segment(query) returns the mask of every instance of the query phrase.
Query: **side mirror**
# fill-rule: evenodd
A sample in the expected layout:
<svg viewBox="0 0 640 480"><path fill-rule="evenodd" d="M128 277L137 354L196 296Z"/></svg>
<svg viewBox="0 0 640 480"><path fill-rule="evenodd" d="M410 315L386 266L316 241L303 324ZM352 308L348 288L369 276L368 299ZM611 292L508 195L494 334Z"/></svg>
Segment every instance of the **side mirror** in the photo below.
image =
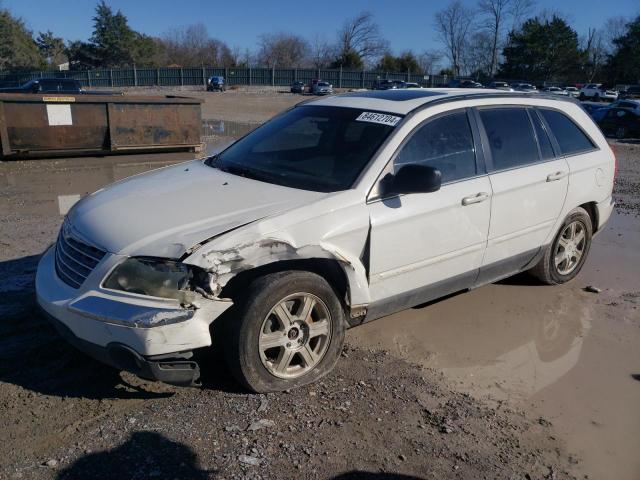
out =
<svg viewBox="0 0 640 480"><path fill-rule="evenodd" d="M387 194L431 193L439 190L442 182L441 177L441 172L436 168L424 165L413 164L409 164L400 168L400 170L388 180L385 190L386 195Z"/></svg>

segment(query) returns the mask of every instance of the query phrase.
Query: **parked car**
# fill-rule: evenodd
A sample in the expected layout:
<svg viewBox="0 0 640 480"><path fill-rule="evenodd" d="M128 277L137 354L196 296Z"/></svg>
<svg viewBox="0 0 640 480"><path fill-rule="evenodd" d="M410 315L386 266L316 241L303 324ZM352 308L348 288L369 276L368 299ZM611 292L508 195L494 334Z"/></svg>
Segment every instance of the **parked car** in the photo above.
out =
<svg viewBox="0 0 640 480"><path fill-rule="evenodd" d="M543 93L559 95L567 95L567 92L563 89L559 87L546 87L542 89Z"/></svg>
<svg viewBox="0 0 640 480"><path fill-rule="evenodd" d="M627 87L624 91L622 91L619 95L619 99L640 99L640 85L635 85Z"/></svg>
<svg viewBox="0 0 640 480"><path fill-rule="evenodd" d="M225 79L223 76L211 76L207 82L207 91L218 91L223 92L226 90Z"/></svg>
<svg viewBox="0 0 640 480"><path fill-rule="evenodd" d="M0 88L0 93L6 93L41 94L54 93L77 94L93 94L106 95L121 94L121 92L111 92L89 91L82 89L80 82L74 79L60 78L41 78L29 81L18 87L12 87Z"/></svg>
<svg viewBox="0 0 640 480"><path fill-rule="evenodd" d="M304 82L300 81L296 81L291 84L290 88L290 92L293 93L304 93L305 89L305 85Z"/></svg>
<svg viewBox="0 0 640 480"><path fill-rule="evenodd" d="M525 83L519 83L514 86L514 90L520 92L530 93L537 92L537 88L531 84Z"/></svg>
<svg viewBox="0 0 640 480"><path fill-rule="evenodd" d="M512 92L515 90L511 88L507 82L498 81L494 81L489 84L488 88L502 90Z"/></svg>
<svg viewBox="0 0 640 480"><path fill-rule="evenodd" d="M610 108L620 108L629 109L635 111L636 113L640 113L640 100L629 99L619 100L621 99L615 101L610 104Z"/></svg>
<svg viewBox="0 0 640 480"><path fill-rule="evenodd" d="M405 82L404 88L412 89L413 88L423 88L418 83L412 82Z"/></svg>
<svg viewBox="0 0 640 480"><path fill-rule="evenodd" d="M192 354L215 343L222 348L231 372L246 388L259 392L286 390L317 380L332 370L342 351L346 329L454 292L477 287L528 269L546 284L561 284L575 278L587 258L593 234L602 229L611 214L615 158L599 128L578 104L564 97L531 97L513 93L422 90L355 92L300 104L256 129L214 157L163 168L120 181L78 201L64 219L57 242L42 255L36 274L37 301L66 339L99 360L147 378L191 385L200 373Z"/></svg>
<svg viewBox="0 0 640 480"><path fill-rule="evenodd" d="M610 106L601 104L593 103L586 102L582 104L583 108L587 111L593 120L597 123L602 119L608 110Z"/></svg>
<svg viewBox="0 0 640 480"><path fill-rule="evenodd" d="M384 90L397 89L406 88L406 82L399 80L393 80L385 79L383 80L379 80L374 83L373 88L375 90Z"/></svg>
<svg viewBox="0 0 640 480"><path fill-rule="evenodd" d="M572 96L570 97L578 98L580 93L579 89L577 87L569 86L564 88L565 92L567 92L567 95Z"/></svg>
<svg viewBox="0 0 640 480"><path fill-rule="evenodd" d="M313 89L312 93L316 95L326 95L331 94L333 93L333 89L332 85L327 82L321 81L316 83L313 87Z"/></svg>
<svg viewBox="0 0 640 480"><path fill-rule="evenodd" d="M598 123L605 135L614 135L617 139L622 139L630 137L640 137L640 115L632 110L621 108L609 108L604 116Z"/></svg>
<svg viewBox="0 0 640 480"><path fill-rule="evenodd" d="M579 96L580 100L605 101L612 101L617 99L618 94L613 90L606 89L602 84L596 84L592 83L584 86L580 89Z"/></svg>
<svg viewBox="0 0 640 480"><path fill-rule="evenodd" d="M484 88L482 84L478 82L471 80L464 80L460 81L457 87L458 88Z"/></svg>

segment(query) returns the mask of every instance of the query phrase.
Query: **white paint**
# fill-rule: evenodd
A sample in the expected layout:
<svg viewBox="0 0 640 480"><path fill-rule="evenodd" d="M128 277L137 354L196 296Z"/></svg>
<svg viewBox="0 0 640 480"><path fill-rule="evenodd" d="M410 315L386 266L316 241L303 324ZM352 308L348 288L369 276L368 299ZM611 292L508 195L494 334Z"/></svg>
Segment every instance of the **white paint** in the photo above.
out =
<svg viewBox="0 0 640 480"><path fill-rule="evenodd" d="M277 261L304 258L328 258L336 260L344 272L348 283L347 304L363 306L448 279L549 243L570 210L586 202L597 202L601 224L611 213L614 157L602 133L578 104L536 96L517 96L464 98L460 96L483 91L441 89L442 96L394 100L355 96L337 96L316 101L312 104L359 108L367 113L381 110L393 118L448 95L455 101L434 105L405 119L397 127L351 189L332 193L317 193L270 184L228 174L195 160L126 179L83 198L67 216L75 235L109 252L78 290L71 289L56 278L51 251L44 257L38 269L36 288L40 304L82 338L96 342L118 341L144 354L168 353L210 345L208 326L229 305L202 297L194 318L180 324L151 328L142 333L135 328L113 327L73 315L65 306L84 295L109 295L123 302L143 301L160 306L172 301L103 290L100 282L126 256L182 258L185 263L206 268L221 287L241 270ZM556 107L576 120L598 145L597 151L448 184L434 193L403 195L395 199L379 200L379 184L400 144L414 128L435 115L460 108L501 104ZM463 205L463 199L485 193L484 201ZM547 177L561 171L567 173L557 180L546 182ZM369 265L362 261L369 238ZM596 169L603 171L596 183Z"/></svg>
<svg viewBox="0 0 640 480"><path fill-rule="evenodd" d="M73 125L72 115L71 110L71 104L46 104L46 106L48 121L49 126L68 126Z"/></svg>
<svg viewBox="0 0 640 480"><path fill-rule="evenodd" d="M62 215L66 215L69 211L82 197L78 194L73 194L69 195L59 195L57 198L58 202L59 214Z"/></svg>

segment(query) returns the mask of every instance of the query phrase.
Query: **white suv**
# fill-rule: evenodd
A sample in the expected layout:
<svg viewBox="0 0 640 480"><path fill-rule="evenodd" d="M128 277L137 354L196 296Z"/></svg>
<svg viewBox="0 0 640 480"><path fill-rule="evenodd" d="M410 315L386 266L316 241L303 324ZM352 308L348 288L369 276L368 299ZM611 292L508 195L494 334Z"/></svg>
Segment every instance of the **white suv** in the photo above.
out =
<svg viewBox="0 0 640 480"><path fill-rule="evenodd" d="M200 372L192 352L215 343L223 348L231 370L242 384L257 392L284 390L314 381L331 370L341 353L345 329L461 290L474 288L529 269L546 284L559 284L574 278L585 262L593 236L611 215L615 157L599 129L576 102L567 98L483 90L414 89L349 93L302 104L271 120L214 157L168 167L120 181L82 199L67 215L57 241L40 260L36 283L38 302L69 342L102 361L145 377L180 384L195 383Z"/></svg>
<svg viewBox="0 0 640 480"><path fill-rule="evenodd" d="M587 99L595 101L605 100L606 101L613 101L617 99L618 95L616 91L603 88L601 84L587 84L580 89L579 94L579 99L582 100L587 100Z"/></svg>

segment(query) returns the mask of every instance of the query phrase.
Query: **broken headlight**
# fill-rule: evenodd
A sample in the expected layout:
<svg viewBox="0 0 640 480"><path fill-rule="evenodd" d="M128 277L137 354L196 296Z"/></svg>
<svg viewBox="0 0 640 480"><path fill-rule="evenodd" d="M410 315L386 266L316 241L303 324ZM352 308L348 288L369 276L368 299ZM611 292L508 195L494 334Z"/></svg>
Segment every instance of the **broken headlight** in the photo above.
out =
<svg viewBox="0 0 640 480"><path fill-rule="evenodd" d="M196 274L193 267L182 263L170 260L146 258L129 258L116 266L103 283L104 288L145 295L182 300L185 298L185 293L192 290L191 285Z"/></svg>

